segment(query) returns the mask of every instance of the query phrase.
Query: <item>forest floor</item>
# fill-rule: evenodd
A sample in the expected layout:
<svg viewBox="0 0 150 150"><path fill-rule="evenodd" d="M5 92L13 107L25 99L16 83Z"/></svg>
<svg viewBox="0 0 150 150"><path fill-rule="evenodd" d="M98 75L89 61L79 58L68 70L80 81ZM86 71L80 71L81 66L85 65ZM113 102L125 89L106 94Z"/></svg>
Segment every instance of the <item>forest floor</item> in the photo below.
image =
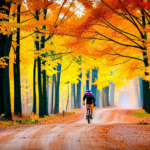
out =
<svg viewBox="0 0 150 150"><path fill-rule="evenodd" d="M45 124L29 125L17 125L1 128L0 129L0 150L6 149L17 150L28 150L26 149L32 150L36 149L41 150L45 149L46 150L50 149L57 150L118 150L150 150L150 116L141 109L125 109L115 107L117 108L96 108L94 111L94 118L91 122L91 124L88 124L85 118L85 114L84 110L79 110L74 114L65 117L69 119L67 119L65 124L65 120L62 121L63 117L59 117L51 122L45 122ZM72 121L67 121L70 119L67 117L73 117L77 119L75 123L73 118ZM59 120L58 122L55 120Z"/></svg>

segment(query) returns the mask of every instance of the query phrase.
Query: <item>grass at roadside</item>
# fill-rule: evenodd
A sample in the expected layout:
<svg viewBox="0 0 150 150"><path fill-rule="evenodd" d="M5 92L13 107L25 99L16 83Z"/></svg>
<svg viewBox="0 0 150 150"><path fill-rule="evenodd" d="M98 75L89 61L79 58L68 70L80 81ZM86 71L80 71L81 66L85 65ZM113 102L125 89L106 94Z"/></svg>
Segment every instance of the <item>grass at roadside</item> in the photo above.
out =
<svg viewBox="0 0 150 150"><path fill-rule="evenodd" d="M135 123L143 125L150 125L150 114L149 114L144 110L141 108L142 109L130 110L126 110L126 113L124 117L124 121L126 122Z"/></svg>
<svg viewBox="0 0 150 150"><path fill-rule="evenodd" d="M125 112L124 118L124 122L128 122L133 123L144 125L150 125L150 114L149 114L143 110L142 108L140 109L131 109L133 110L126 109Z"/></svg>
<svg viewBox="0 0 150 150"><path fill-rule="evenodd" d="M73 112L64 112L64 116L63 118L63 113L53 114L48 116L44 116L44 118L39 118L38 115L31 114L31 115L24 114L22 118L18 117L15 115L13 115L13 121L2 120L1 118L0 122L0 127L5 127L14 125L31 124L41 124L39 123L44 124L42 123L46 124L51 123L49 124L57 123L55 124L60 123L70 123L78 120L81 112L84 112L82 111L77 112L71 111Z"/></svg>
<svg viewBox="0 0 150 150"><path fill-rule="evenodd" d="M135 114L134 112L135 117L143 117L141 118L149 117L150 115L150 114L148 114L145 110L141 109L136 111L135 110Z"/></svg>
<svg viewBox="0 0 150 150"><path fill-rule="evenodd" d="M145 110L141 109L138 110L137 110L134 112L134 116L140 119L140 122L139 120L138 124L143 125L150 125L150 114L148 114Z"/></svg>

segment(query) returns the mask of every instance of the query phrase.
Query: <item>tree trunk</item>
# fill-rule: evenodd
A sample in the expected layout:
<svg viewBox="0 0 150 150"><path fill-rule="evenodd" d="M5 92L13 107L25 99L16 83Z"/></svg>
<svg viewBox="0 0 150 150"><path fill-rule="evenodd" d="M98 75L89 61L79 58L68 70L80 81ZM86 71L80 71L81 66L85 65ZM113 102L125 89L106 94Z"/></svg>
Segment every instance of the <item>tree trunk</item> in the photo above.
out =
<svg viewBox="0 0 150 150"><path fill-rule="evenodd" d="M18 46L16 48L16 64L13 66L15 67L14 70L14 81L15 79L14 86L14 96L15 94L14 99L14 111L15 113L20 115L20 117L22 116L22 112L21 99L21 92L20 77L20 28L17 28L17 41L16 39ZM18 5L17 10L17 23L20 23L20 13L21 5Z"/></svg>
<svg viewBox="0 0 150 150"><path fill-rule="evenodd" d="M105 94L105 88L102 88L102 107L104 107L104 103L105 101L104 102L105 96L104 98Z"/></svg>
<svg viewBox="0 0 150 150"><path fill-rule="evenodd" d="M60 78L61 72L60 74L61 68L61 64L58 64L57 69L58 72L57 75L56 87L55 92L55 113L59 113L59 88L60 82Z"/></svg>
<svg viewBox="0 0 150 150"><path fill-rule="evenodd" d="M13 67L14 79L14 113L18 112L17 111L18 106L17 103L18 105L17 101L18 103L16 96L17 95L16 92L17 91L16 88L17 84L16 86L16 80L17 74L16 76L17 72L16 67L16 63L13 63Z"/></svg>
<svg viewBox="0 0 150 150"><path fill-rule="evenodd" d="M38 55L37 63L38 61L38 84L39 98L39 117L42 118L44 117L43 104L42 92L41 79L41 59ZM37 41L35 41L35 43L37 51L41 50L40 49L40 44L38 40L39 40L39 36L37 32L36 40L37 39ZM35 13L36 13L36 20L40 21L39 20L39 15L37 9Z"/></svg>
<svg viewBox="0 0 150 150"><path fill-rule="evenodd" d="M4 86L3 83L3 72L4 68L3 70L2 66L0 66L0 114L4 114L4 93L3 89L4 91L3 86ZM5 36L2 34L0 34L0 58L3 57L4 57L4 44L5 38L4 40ZM5 0L2 0L0 4L0 10L1 10L3 5L5 4ZM1 22L3 20L1 19L0 19Z"/></svg>
<svg viewBox="0 0 150 150"><path fill-rule="evenodd" d="M143 110L144 108L146 112L150 113L150 100L149 96L150 92L149 87L149 82L144 80L143 83ZM145 30L144 33L141 38L142 38L143 42L143 46L142 50L144 62L145 67L148 67L149 65L148 60L147 49L146 44L147 38L147 34ZM143 11L141 11L142 15L142 21L143 29L145 29L146 23L146 19ZM149 73L147 72L145 72L145 76L149 75Z"/></svg>
<svg viewBox="0 0 150 150"><path fill-rule="evenodd" d="M144 95L143 100L143 109L145 109L145 111L149 113L148 110L149 110L148 107L149 102L148 104L149 100L149 92L150 94L149 86L149 82L144 80L143 81L143 97Z"/></svg>
<svg viewBox="0 0 150 150"><path fill-rule="evenodd" d="M144 106L143 105L143 80L144 79L140 78L140 101L141 99L140 104L141 104L140 107Z"/></svg>
<svg viewBox="0 0 150 150"><path fill-rule="evenodd" d="M110 82L109 85L109 90L110 88L109 93L110 98L109 96L109 98L110 106L114 106L114 96L115 88L115 84L112 83L114 82Z"/></svg>
<svg viewBox="0 0 150 150"><path fill-rule="evenodd" d="M5 117L11 120L12 119L11 108L10 94L10 90L9 75L9 59L5 59L7 64L8 64L5 68L4 70L3 68L3 89L4 95L3 93L4 99L4 111ZM10 34L9 38L6 34L5 38L4 49L4 56L9 57L9 53L11 45L12 40L12 36Z"/></svg>
<svg viewBox="0 0 150 150"><path fill-rule="evenodd" d="M12 118L11 109L10 94L9 71L9 59L6 58L5 60L7 64L8 65L4 68L1 68L3 66L0 66L0 83L1 88L0 89L0 113L4 113L6 118L11 120ZM0 34L0 57L9 57L9 54L11 46L12 39L12 35L6 35ZM4 1L6 0L1 0L0 5L0 9L1 13L6 14L9 16L11 3ZM6 8L2 6L6 6L8 9L4 9ZM6 19L4 20L7 21L8 22L10 21ZM4 21L1 18L0 21Z"/></svg>
<svg viewBox="0 0 150 150"><path fill-rule="evenodd" d="M89 72L88 70L87 75L88 80L86 80L86 90L89 90L89 84L90 74L90 70Z"/></svg>
<svg viewBox="0 0 150 150"><path fill-rule="evenodd" d="M72 84L72 96L73 104L73 108L76 108L76 99L75 88L75 84Z"/></svg>
<svg viewBox="0 0 150 150"><path fill-rule="evenodd" d="M138 75L134 80L135 94L136 103L136 107L141 107L142 106L141 99L141 89L140 78Z"/></svg>
<svg viewBox="0 0 150 150"><path fill-rule="evenodd" d="M54 104L55 94L55 89L56 85L55 87L56 83L56 75L54 74L52 78L52 96L51 109L51 113L53 114L54 113L54 109L55 103Z"/></svg>
<svg viewBox="0 0 150 150"><path fill-rule="evenodd" d="M52 77L52 89L50 90L52 90L51 94L52 92L51 97L51 107L50 105L51 109L51 115L53 112L53 99L54 93L53 95L54 89L54 74Z"/></svg>
<svg viewBox="0 0 150 150"><path fill-rule="evenodd" d="M76 102L75 106L77 107L74 108L81 108L81 80L78 79L79 82L77 84L77 94L75 98L76 98L76 101L75 104ZM82 78L82 73L80 73L79 78Z"/></svg>
<svg viewBox="0 0 150 150"><path fill-rule="evenodd" d="M47 98L46 85L46 70L43 70L43 101L44 111L44 115L48 115L48 109L47 106L48 108L47 102Z"/></svg>
<svg viewBox="0 0 150 150"><path fill-rule="evenodd" d="M105 87L104 90L104 107L107 107L107 87Z"/></svg>
<svg viewBox="0 0 150 150"><path fill-rule="evenodd" d="M3 70L5 69L1 68L0 69L0 114L4 114L4 92L3 89L4 91L3 86ZM4 56L4 37L1 33L0 36L0 58Z"/></svg>
<svg viewBox="0 0 150 150"><path fill-rule="evenodd" d="M100 106L100 102L101 92L98 90L96 90L96 106L98 107L102 107Z"/></svg>
<svg viewBox="0 0 150 150"><path fill-rule="evenodd" d="M106 98L107 106L110 106L109 101L109 86L107 86L106 89Z"/></svg>
<svg viewBox="0 0 150 150"><path fill-rule="evenodd" d="M74 109L75 96L75 84L71 84L71 110Z"/></svg>
<svg viewBox="0 0 150 150"><path fill-rule="evenodd" d="M34 60L34 64L33 75L33 111L35 115L36 113L36 60Z"/></svg>
<svg viewBox="0 0 150 150"><path fill-rule="evenodd" d="M68 108L69 98L69 82L68 84L68 95L66 107L66 112Z"/></svg>
<svg viewBox="0 0 150 150"><path fill-rule="evenodd" d="M0 68L0 114L4 114L4 96L3 93L4 95L3 86L3 70L4 69Z"/></svg>
<svg viewBox="0 0 150 150"><path fill-rule="evenodd" d="M37 60L38 62L38 82L39 96L39 117L42 118L44 117L43 105L42 94L41 80L41 59L39 56Z"/></svg>
<svg viewBox="0 0 150 150"><path fill-rule="evenodd" d="M149 82L144 80L143 81L143 110L144 108L146 112L150 113L150 99L149 94L150 96ZM146 67L148 67L148 58L147 57L147 62L145 61L144 60L145 66ZM146 71L145 73L146 77L148 74ZM144 51L143 53L145 53ZM147 54L145 55L147 56Z"/></svg>
<svg viewBox="0 0 150 150"><path fill-rule="evenodd" d="M50 109L51 111L50 106L51 106L50 101L50 87L49 80L49 76L47 76L46 83L47 87L46 85L46 90L47 96L46 94L47 98L46 97L47 101L47 110L49 116L50 113Z"/></svg>
<svg viewBox="0 0 150 150"><path fill-rule="evenodd" d="M94 95L94 96L96 100L97 95L96 97L97 89L97 85L93 85L93 84L95 81L95 79L98 79L98 69L92 69L92 85L91 90ZM97 99L96 102L96 106L99 107L99 103Z"/></svg>
<svg viewBox="0 0 150 150"><path fill-rule="evenodd" d="M46 84L46 70L43 70L43 98L42 96L43 102L43 109L44 115L48 115L47 97ZM45 36L41 36L41 51L42 49L43 48L45 47ZM44 11L44 20L46 20L47 10L46 8ZM42 28L43 28L44 31L46 28L45 24ZM44 57L46 57L46 54L41 55ZM44 60L43 65L45 65L46 60L45 62Z"/></svg>
<svg viewBox="0 0 150 150"><path fill-rule="evenodd" d="M28 80L26 78L26 99L27 111L26 113L30 112L29 111L28 105L29 103L28 90Z"/></svg>

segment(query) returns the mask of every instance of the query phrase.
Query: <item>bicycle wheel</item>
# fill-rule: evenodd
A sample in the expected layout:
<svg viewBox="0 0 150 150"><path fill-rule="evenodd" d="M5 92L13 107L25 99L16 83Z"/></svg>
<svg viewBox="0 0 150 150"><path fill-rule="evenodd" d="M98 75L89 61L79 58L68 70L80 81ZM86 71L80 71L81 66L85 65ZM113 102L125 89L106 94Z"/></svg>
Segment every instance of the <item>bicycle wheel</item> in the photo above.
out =
<svg viewBox="0 0 150 150"><path fill-rule="evenodd" d="M88 117L88 124L90 124L90 117Z"/></svg>
<svg viewBox="0 0 150 150"><path fill-rule="evenodd" d="M89 106L87 112L88 110L88 124L90 124L90 117L91 119L90 113L90 109Z"/></svg>

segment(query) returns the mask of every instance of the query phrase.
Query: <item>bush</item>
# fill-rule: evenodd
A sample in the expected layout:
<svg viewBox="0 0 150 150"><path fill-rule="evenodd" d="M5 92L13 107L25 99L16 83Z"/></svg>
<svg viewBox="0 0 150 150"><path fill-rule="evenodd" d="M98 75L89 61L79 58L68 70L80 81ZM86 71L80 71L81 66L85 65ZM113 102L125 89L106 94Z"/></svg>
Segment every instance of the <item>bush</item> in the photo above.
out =
<svg viewBox="0 0 150 150"><path fill-rule="evenodd" d="M35 124L41 122L38 120L34 120L24 119L23 121L22 119L22 124Z"/></svg>
<svg viewBox="0 0 150 150"><path fill-rule="evenodd" d="M7 126L11 125L10 124L9 122L3 122L2 125Z"/></svg>

